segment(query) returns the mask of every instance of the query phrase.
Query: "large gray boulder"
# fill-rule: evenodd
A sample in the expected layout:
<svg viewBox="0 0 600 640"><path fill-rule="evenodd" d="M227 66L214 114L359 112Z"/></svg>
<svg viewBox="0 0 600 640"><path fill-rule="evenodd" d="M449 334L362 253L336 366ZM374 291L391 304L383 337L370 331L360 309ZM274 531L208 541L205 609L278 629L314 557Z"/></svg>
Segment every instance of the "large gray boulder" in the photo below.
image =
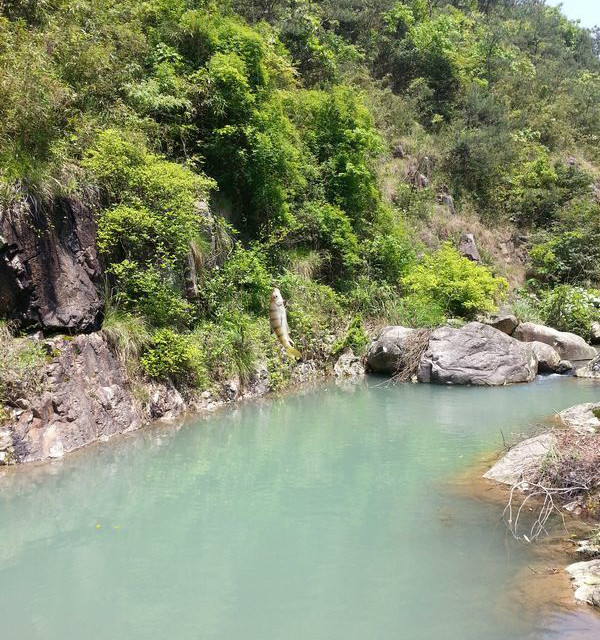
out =
<svg viewBox="0 0 600 640"><path fill-rule="evenodd" d="M594 560L578 562L565 567L572 581L575 591L575 599L580 602L588 604L593 606L600 607L600 560Z"/></svg>
<svg viewBox="0 0 600 640"><path fill-rule="evenodd" d="M472 322L459 329L444 327L435 330L431 335L428 348L422 357L419 366L418 381L448 384L499 385L532 381L537 372L537 361L532 348L489 326L478 322Z"/></svg>
<svg viewBox="0 0 600 640"><path fill-rule="evenodd" d="M10 418L2 427L0 442L0 462L27 462L57 457L98 440L106 440L116 434L134 430L142 425L142 410L129 387L124 367L114 356L100 332L87 335L80 335L73 339L57 338L44 343L51 359L41 373L42 392L20 400L21 408L12 409Z"/></svg>
<svg viewBox="0 0 600 640"><path fill-rule="evenodd" d="M24 200L6 207L0 206L0 315L14 319L25 327L34 327L52 331L84 332L98 329L102 320L103 305L101 293L101 271L96 249L96 225L93 211L79 202L63 199L43 207L32 200Z"/></svg>
<svg viewBox="0 0 600 640"><path fill-rule="evenodd" d="M540 466L544 459L556 444L556 436L551 433L544 433L525 440L511 448L505 455L496 462L492 468L485 473L483 477L503 484L514 485L528 478L529 474L536 471Z"/></svg>
<svg viewBox="0 0 600 640"><path fill-rule="evenodd" d="M589 360L595 357L597 353L593 346L588 345L584 339L577 335L572 333L559 331L553 328L538 324L527 322L518 325L511 336L523 342L541 342L550 345L560 354L561 358L571 361L576 361Z"/></svg>
<svg viewBox="0 0 600 640"><path fill-rule="evenodd" d="M402 358L409 340L414 330L412 329L400 326L388 326L383 328L375 340L372 341L367 352L367 363L370 370L377 373L396 374L402 363Z"/></svg>
<svg viewBox="0 0 600 640"><path fill-rule="evenodd" d="M598 356L586 364L585 366L578 369L575 374L576 377L594 379L600 380L600 354Z"/></svg>

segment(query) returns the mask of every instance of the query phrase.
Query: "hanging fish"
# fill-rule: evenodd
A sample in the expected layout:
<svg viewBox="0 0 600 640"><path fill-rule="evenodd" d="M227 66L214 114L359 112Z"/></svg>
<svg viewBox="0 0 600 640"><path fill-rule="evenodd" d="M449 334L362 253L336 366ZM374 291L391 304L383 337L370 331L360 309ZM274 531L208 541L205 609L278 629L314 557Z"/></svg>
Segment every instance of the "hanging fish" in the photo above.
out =
<svg viewBox="0 0 600 640"><path fill-rule="evenodd" d="M295 358L301 358L300 352L292 346L292 342L289 336L289 329L287 321L287 316L284 304L284 301L278 288L274 288L271 296L269 309L270 317L270 325L271 329L276 335L279 341L283 346L288 355Z"/></svg>

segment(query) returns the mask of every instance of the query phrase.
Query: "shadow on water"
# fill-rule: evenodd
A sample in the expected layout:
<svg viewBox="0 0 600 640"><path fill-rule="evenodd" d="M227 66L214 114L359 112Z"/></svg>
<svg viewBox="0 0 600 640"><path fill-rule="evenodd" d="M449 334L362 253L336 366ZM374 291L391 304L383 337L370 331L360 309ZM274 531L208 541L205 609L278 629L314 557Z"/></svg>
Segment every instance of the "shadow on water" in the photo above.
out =
<svg viewBox="0 0 600 640"><path fill-rule="evenodd" d="M549 543L532 548L516 542L500 521L501 505L480 492L475 476L459 484L453 480L503 444L535 431L537 423L553 411L598 397L598 386L572 379L546 379L532 385L497 389L368 384L321 387L230 409L208 418L195 418L178 425L158 425L51 463L4 471L0 476L0 619L13 640L223 639L350 640L549 640L553 638L587 640L600 638L600 619L574 606L563 575L545 570L564 563L564 552Z"/></svg>

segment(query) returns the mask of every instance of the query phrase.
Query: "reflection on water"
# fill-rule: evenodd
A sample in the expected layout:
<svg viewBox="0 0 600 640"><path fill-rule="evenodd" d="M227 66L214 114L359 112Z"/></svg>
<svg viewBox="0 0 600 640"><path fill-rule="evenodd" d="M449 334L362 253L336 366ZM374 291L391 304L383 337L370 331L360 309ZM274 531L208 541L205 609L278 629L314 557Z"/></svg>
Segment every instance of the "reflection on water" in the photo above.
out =
<svg viewBox="0 0 600 640"><path fill-rule="evenodd" d="M571 404L598 399L600 387L584 380L548 378L533 385L492 389L376 385L376 381L349 388L324 387L313 393L261 402L174 427L160 425L48 464L7 471L0 478L0 624L12 640L215 640L387 640L589 640L600 638L600 620L586 610L566 607L564 585L553 581L556 597L548 582L523 579L528 567L540 562L531 549L514 541L500 522L498 506L450 489L448 481L502 442L533 430L540 419ZM556 606L540 610L550 599Z"/></svg>

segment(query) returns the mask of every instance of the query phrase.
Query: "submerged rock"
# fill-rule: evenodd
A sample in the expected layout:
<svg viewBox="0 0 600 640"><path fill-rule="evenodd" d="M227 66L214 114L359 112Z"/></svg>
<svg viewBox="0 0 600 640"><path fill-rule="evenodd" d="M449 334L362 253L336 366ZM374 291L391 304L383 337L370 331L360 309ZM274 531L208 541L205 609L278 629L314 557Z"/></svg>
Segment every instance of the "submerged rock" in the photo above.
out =
<svg viewBox="0 0 600 640"><path fill-rule="evenodd" d="M504 484L513 485L527 478L528 473L537 469L544 459L557 443L556 437L550 433L544 433L523 441L509 450L483 477Z"/></svg>
<svg viewBox="0 0 600 640"><path fill-rule="evenodd" d="M367 354L367 363L370 370L379 373L395 374L398 370L410 338L414 330L412 329L400 326L389 326L383 328L377 338L371 342Z"/></svg>
<svg viewBox="0 0 600 640"><path fill-rule="evenodd" d="M600 355L592 360L583 367L579 368L575 373L575 377L594 379L600 379Z"/></svg>
<svg viewBox="0 0 600 640"><path fill-rule="evenodd" d="M537 361L532 348L489 326L478 322L472 322L459 329L444 327L435 330L431 335L428 347L419 364L418 377L419 382L430 382L447 384L499 385L532 381L537 373Z"/></svg>
<svg viewBox="0 0 600 640"><path fill-rule="evenodd" d="M12 412L12 416L3 428L2 450L10 456L10 461L25 462L57 457L98 440L106 440L114 435L139 428L142 424L141 408L129 388L124 368L111 352L101 333L87 334L72 339L63 337L55 339L48 343L51 359L42 372L43 393L28 399L30 408L26 410L18 409Z"/></svg>
<svg viewBox="0 0 600 640"><path fill-rule="evenodd" d="M587 344L585 340L579 336L572 333L559 331L553 328L538 324L527 322L518 325L513 333L513 337L523 342L541 342L551 346L559 353L561 358L571 361L589 360L595 357L597 353L595 348Z"/></svg>
<svg viewBox="0 0 600 640"><path fill-rule="evenodd" d="M594 560L578 562L565 567L567 572L571 578L575 591L575 599L580 602L588 604L593 606L600 607L600 560Z"/></svg>
<svg viewBox="0 0 600 640"><path fill-rule="evenodd" d="M579 433L596 433L600 431L600 403L584 403L569 408L559 413L559 418L565 426Z"/></svg>

